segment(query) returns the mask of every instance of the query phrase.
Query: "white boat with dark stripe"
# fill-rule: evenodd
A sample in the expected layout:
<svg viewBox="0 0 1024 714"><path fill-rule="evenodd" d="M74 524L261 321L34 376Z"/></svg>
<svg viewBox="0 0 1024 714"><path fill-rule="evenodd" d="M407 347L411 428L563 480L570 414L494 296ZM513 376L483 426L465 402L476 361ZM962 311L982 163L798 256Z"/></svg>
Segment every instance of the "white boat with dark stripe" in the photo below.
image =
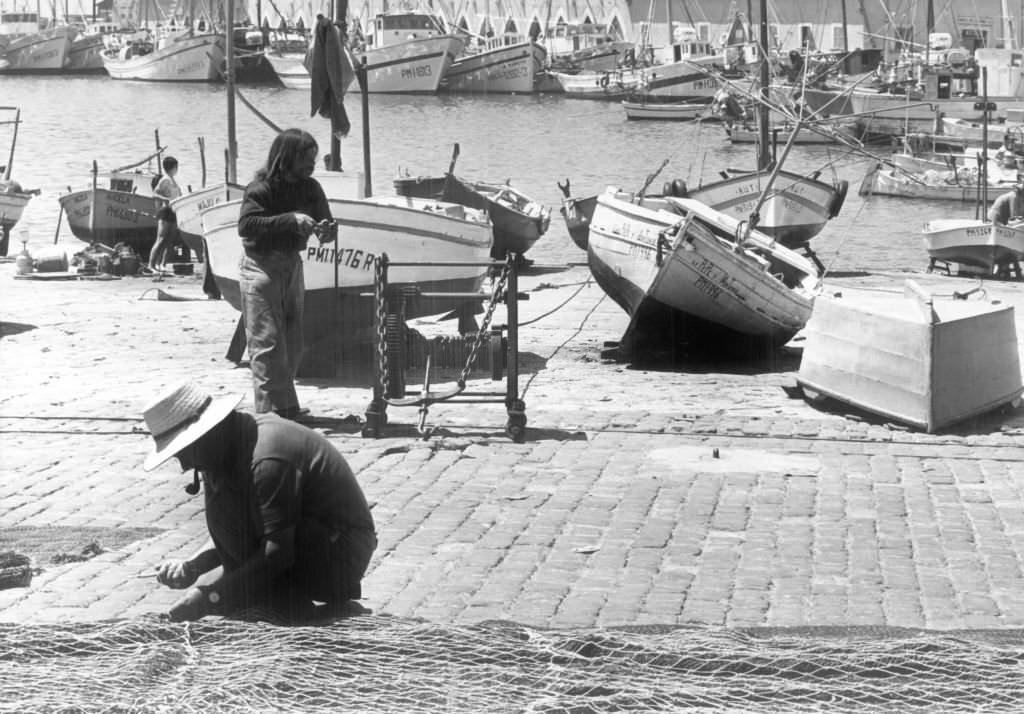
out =
<svg viewBox="0 0 1024 714"><path fill-rule="evenodd" d="M366 46L353 52L355 59L366 58L367 91L371 93L435 93L452 63L463 48L464 42L460 37L445 33L440 21L429 15L406 13L379 15L374 19Z"/></svg>
<svg viewBox="0 0 1024 714"><path fill-rule="evenodd" d="M457 57L447 71L442 82L441 89L453 92L480 93L530 93L534 91L537 79L546 62L547 52L544 47L531 40L520 35L504 35L490 39L480 50Z"/></svg>

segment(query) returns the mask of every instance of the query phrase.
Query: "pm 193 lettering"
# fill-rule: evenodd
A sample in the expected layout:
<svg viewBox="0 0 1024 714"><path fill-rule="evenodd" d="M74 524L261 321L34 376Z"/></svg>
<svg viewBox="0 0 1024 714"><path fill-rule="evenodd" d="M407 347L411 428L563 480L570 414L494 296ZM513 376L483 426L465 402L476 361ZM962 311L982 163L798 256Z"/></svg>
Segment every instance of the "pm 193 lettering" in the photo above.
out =
<svg viewBox="0 0 1024 714"><path fill-rule="evenodd" d="M374 254L357 249L347 248L336 249L329 246L319 246L315 247L307 247L306 262L329 263L336 263L340 266L356 270L368 271L373 269L375 258Z"/></svg>

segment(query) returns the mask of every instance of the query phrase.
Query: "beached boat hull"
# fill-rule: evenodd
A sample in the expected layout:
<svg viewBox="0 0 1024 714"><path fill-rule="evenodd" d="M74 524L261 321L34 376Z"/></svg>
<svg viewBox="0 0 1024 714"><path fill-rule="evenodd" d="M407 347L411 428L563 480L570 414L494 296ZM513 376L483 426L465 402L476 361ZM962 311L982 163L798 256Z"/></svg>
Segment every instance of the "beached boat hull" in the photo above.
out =
<svg viewBox="0 0 1024 714"><path fill-rule="evenodd" d="M12 230L21 218L24 210L33 194L29 193L0 191L0 256L6 256L10 248L10 235Z"/></svg>
<svg viewBox="0 0 1024 714"><path fill-rule="evenodd" d="M550 211L511 186L463 179L453 175L450 180L445 177L399 177L393 182L398 195L447 201L487 212L493 226L493 238L492 257L502 260L507 253L525 254L546 231L550 222Z"/></svg>
<svg viewBox="0 0 1024 714"><path fill-rule="evenodd" d="M813 295L819 283L816 269L807 259L773 242L771 238L753 231L742 249L730 237L740 231L739 222L694 200L673 198L637 203L617 197L619 193L612 189L598 196L588 243L588 264L597 282L632 318L630 330L643 329L634 323L645 303L651 301L739 334L762 338L779 345L791 338L810 318Z"/></svg>
<svg viewBox="0 0 1024 714"><path fill-rule="evenodd" d="M197 260L202 260L204 255L203 240L202 212L216 205L242 198L245 187L236 183L223 183L209 186L202 189L184 194L172 200L169 205L175 214L180 236Z"/></svg>
<svg viewBox="0 0 1024 714"><path fill-rule="evenodd" d="M272 68L279 82L287 89L310 90L312 79L304 64L305 54L293 53L282 54L270 52L265 55L266 60Z"/></svg>
<svg viewBox="0 0 1024 714"><path fill-rule="evenodd" d="M802 246L818 235L828 221L839 213L846 196L847 184L842 181L832 184L782 169L776 176L769 195L759 209L758 231L773 237L789 248ZM716 181L690 190L689 197L701 201L709 206L738 220L748 220L769 177L771 172L751 172Z"/></svg>
<svg viewBox="0 0 1024 714"><path fill-rule="evenodd" d="M368 50L364 54L366 60L367 88L368 93L436 93L441 81L463 46L463 40L453 35L443 35L409 41Z"/></svg>
<svg viewBox="0 0 1024 714"><path fill-rule="evenodd" d="M987 221L972 219L937 219L926 224L923 233L924 244L931 260L974 266L991 273L999 267L1024 260L1024 223L1014 226L993 224Z"/></svg>
<svg viewBox="0 0 1024 714"><path fill-rule="evenodd" d="M781 170L773 183L773 189L760 208L757 230L774 238L788 248L798 248L804 246L822 230L828 220L838 215L845 200L848 186L844 180L829 184L811 177ZM666 196L688 197L700 201L715 210L741 221L748 221L770 174L766 172L739 174L689 190L681 180L666 182L663 190ZM596 202L591 197L582 199L568 198L563 202L562 213L575 243L583 249L587 247L589 227ZM621 197L634 201L635 195L622 193ZM652 195L649 200L660 198Z"/></svg>
<svg viewBox="0 0 1024 714"><path fill-rule="evenodd" d="M104 55L104 65L108 73L113 79L124 80L191 82L221 82L221 73L225 57L225 40L223 35L206 34L174 39L146 54L122 59Z"/></svg>
<svg viewBox="0 0 1024 714"><path fill-rule="evenodd" d="M112 247L119 243L126 243L143 258L147 256L156 238L157 212L167 201L159 197L97 187L67 193L60 196L59 200L69 227L76 238L87 243L98 242Z"/></svg>
<svg viewBox="0 0 1024 714"><path fill-rule="evenodd" d="M906 296L856 295L844 289L842 297L824 296L817 298L806 328L798 382L809 397L829 396L862 409L932 432L1018 399L1022 390L1018 348L1013 307L976 300L932 300L912 293Z"/></svg>
<svg viewBox="0 0 1024 714"><path fill-rule="evenodd" d="M73 28L63 25L13 39L0 54L0 59L4 60L0 72L9 73L48 73L63 72L68 65L72 42L76 32Z"/></svg>
<svg viewBox="0 0 1024 714"><path fill-rule="evenodd" d="M537 77L543 69L547 54L544 47L532 41L528 41L482 51L475 54L458 57L451 63L441 83L441 89L452 92L471 93L532 93L535 89Z"/></svg>
<svg viewBox="0 0 1024 714"><path fill-rule="evenodd" d="M359 295L373 290L375 258L386 253L392 262L448 262L481 263L489 260L491 228L484 215L454 204L395 196L348 200L329 198L331 211L338 224L338 244L321 244L313 237L302 255L306 293L304 318L307 337L314 342L336 332L348 336L373 326L373 300ZM238 269L243 250L237 228L240 200L215 205L201 213L208 252L208 265L223 296L235 309L241 310ZM389 286L415 286L426 292L463 292L479 290L488 268L478 265L392 267L389 271ZM407 302L406 318L445 312L458 308L466 301L442 296L430 297L419 296Z"/></svg>

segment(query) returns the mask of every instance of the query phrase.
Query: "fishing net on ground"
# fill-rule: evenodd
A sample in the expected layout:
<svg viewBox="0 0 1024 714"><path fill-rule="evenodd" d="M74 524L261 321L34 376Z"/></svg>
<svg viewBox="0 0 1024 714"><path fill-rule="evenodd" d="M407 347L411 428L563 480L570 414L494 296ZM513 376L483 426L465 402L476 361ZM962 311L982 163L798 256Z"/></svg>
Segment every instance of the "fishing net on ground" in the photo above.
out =
<svg viewBox="0 0 1024 714"><path fill-rule="evenodd" d="M230 620L172 623L157 618L68 625L0 625L0 711L333 712L541 712L545 713L723 711L850 712L923 712L1008 711L1024 700L1024 631L937 632L884 629L714 629L698 627L639 627L596 630L540 630L500 621L460 626L368 615L315 626L286 627L260 622Z"/></svg>

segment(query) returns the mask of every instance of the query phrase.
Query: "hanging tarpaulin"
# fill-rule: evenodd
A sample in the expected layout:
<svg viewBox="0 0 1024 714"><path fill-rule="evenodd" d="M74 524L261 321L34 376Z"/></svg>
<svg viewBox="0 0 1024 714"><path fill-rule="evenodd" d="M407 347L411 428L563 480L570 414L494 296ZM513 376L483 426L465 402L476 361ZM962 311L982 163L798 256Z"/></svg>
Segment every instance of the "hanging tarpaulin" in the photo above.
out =
<svg viewBox="0 0 1024 714"><path fill-rule="evenodd" d="M343 103L344 94L355 77L355 72L346 45L343 29L320 14L318 15L314 32L314 43L307 61L307 67L311 77L311 116L318 114L331 119L341 135L347 135L350 128L350 124Z"/></svg>

